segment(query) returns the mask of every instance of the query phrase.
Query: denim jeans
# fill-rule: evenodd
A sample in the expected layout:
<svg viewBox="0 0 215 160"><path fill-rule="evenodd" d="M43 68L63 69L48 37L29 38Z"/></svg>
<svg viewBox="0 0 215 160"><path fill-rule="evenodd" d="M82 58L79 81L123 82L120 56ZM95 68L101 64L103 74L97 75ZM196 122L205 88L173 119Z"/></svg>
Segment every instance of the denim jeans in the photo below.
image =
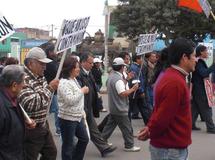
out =
<svg viewBox="0 0 215 160"><path fill-rule="evenodd" d="M166 148L158 148L151 145L150 144L149 150L150 148L151 156L151 160L187 160L188 156L188 149L186 148L182 149L168 148L170 149Z"/></svg>
<svg viewBox="0 0 215 160"><path fill-rule="evenodd" d="M56 132L56 133L60 134L60 128L59 124L58 111L59 109L57 99L57 95L53 95L53 96L50 108L50 113L54 113L55 122Z"/></svg>
<svg viewBox="0 0 215 160"><path fill-rule="evenodd" d="M62 139L62 160L83 160L86 148L89 141L89 138L87 134L86 128L84 122L83 118L81 121L81 122L76 121L72 121L66 120L59 118L60 124L61 133ZM74 139L75 135L78 139L78 141L76 145L74 145Z"/></svg>

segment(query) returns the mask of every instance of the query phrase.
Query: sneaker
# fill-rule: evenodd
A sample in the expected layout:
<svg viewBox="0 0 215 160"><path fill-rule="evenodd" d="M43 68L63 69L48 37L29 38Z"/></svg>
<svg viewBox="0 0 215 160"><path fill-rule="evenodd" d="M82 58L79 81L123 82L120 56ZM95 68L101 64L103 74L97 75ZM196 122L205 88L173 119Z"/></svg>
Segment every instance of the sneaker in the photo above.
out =
<svg viewBox="0 0 215 160"><path fill-rule="evenodd" d="M101 152L101 156L104 157L105 157L109 154L116 150L118 148L116 147L111 146L109 147L103 151Z"/></svg>
<svg viewBox="0 0 215 160"><path fill-rule="evenodd" d="M108 142L107 144L110 146L113 146L113 144Z"/></svg>
<svg viewBox="0 0 215 160"><path fill-rule="evenodd" d="M104 108L99 111L101 112L107 112L107 109Z"/></svg>
<svg viewBox="0 0 215 160"><path fill-rule="evenodd" d="M124 151L127 152L139 152L141 148L136 146L131 147L133 148L124 148Z"/></svg>

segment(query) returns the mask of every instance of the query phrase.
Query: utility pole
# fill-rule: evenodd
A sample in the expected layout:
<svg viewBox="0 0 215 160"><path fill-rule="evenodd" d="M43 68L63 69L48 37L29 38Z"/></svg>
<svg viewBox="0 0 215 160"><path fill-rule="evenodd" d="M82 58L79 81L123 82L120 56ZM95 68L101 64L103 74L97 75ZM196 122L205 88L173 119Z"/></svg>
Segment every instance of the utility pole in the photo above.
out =
<svg viewBox="0 0 215 160"><path fill-rule="evenodd" d="M105 73L107 76L108 66L108 61L109 63L108 56L108 32L109 18L109 13L108 4L108 0L106 0L105 3L104 13L105 17L105 65L104 63L105 69Z"/></svg>
<svg viewBox="0 0 215 160"><path fill-rule="evenodd" d="M54 38L53 35L54 28L54 24L51 24L51 37Z"/></svg>

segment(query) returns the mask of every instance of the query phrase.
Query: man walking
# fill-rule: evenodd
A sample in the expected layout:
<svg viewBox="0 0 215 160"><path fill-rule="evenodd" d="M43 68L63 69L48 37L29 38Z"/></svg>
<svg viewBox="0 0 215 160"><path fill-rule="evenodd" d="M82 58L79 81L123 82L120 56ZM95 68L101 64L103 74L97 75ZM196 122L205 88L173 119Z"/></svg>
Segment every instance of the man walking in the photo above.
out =
<svg viewBox="0 0 215 160"><path fill-rule="evenodd" d="M119 127L122 133L124 141L125 146L124 147L124 151L131 152L135 152L140 151L140 147L138 147L134 146L133 131L130 120L129 121L128 115L128 111L129 107L128 98L129 95L137 90L139 86L140 85L136 84L130 89L129 90L128 85L123 78L123 73L125 65L124 60L119 57L114 59L112 67L113 71L110 75L107 81L108 95L108 100L109 104L108 104L110 111L110 115L106 124L102 132L102 136L107 140L111 135L116 127L117 126Z"/></svg>
<svg viewBox="0 0 215 160"><path fill-rule="evenodd" d="M84 54L80 57L81 69L79 77L77 77L77 79L82 87L86 85L89 89L89 93L85 95L84 100L84 107L86 114L86 119L89 126L90 136L92 141L96 146L100 152L102 157L104 157L108 154L114 151L117 148L110 145L103 139L103 138L98 128L95 120L94 117L99 117L99 109L97 106L98 103L97 102L98 98L95 81L91 72L91 71L93 64L93 56L89 54Z"/></svg>
<svg viewBox="0 0 215 160"><path fill-rule="evenodd" d="M171 66L164 71L159 77L155 85L155 100L154 111L146 127L141 130L137 138L141 140L146 140L150 137L150 144L151 160L186 160L188 155L188 147L191 143L191 136L192 122L190 100L190 94L185 80L189 73L195 70L196 61L193 42L183 38L178 38L172 42L169 48L169 58Z"/></svg>
<svg viewBox="0 0 215 160"><path fill-rule="evenodd" d="M27 129L26 131L25 144L26 160L37 160L40 153L41 155L40 159L49 160L56 160L57 151L52 135L49 128L48 122L46 122L46 117L48 106L51 100L51 96L57 88L59 81L57 80L52 80L48 85L45 79L44 75L44 71L46 68L46 64L52 61L46 57L45 53L42 49L38 47L34 47L27 53L25 61L25 67L24 65L26 75L24 80L25 84L24 88L21 91L18 98L19 103L21 104L27 113L36 123L36 127L33 129Z"/></svg>

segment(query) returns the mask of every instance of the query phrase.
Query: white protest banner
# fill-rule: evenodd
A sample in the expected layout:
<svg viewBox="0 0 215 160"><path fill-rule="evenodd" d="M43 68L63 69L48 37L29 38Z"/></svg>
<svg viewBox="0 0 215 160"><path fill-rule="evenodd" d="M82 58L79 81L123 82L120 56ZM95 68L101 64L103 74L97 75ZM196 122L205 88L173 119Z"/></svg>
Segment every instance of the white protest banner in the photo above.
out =
<svg viewBox="0 0 215 160"><path fill-rule="evenodd" d="M142 34L139 36L138 45L136 48L136 51L137 55L140 55L151 52L153 51L153 47L157 36L157 34Z"/></svg>
<svg viewBox="0 0 215 160"><path fill-rule="evenodd" d="M198 0L201 7L205 14L208 19L209 17L209 16L211 13L211 9L212 9L208 1L206 0Z"/></svg>
<svg viewBox="0 0 215 160"><path fill-rule="evenodd" d="M81 43L83 39L86 29L87 26L89 22L90 17L86 17L84 18L73 20L64 20L61 33L60 33L58 41L56 45L57 49L57 53L62 52L72 47Z"/></svg>
<svg viewBox="0 0 215 160"><path fill-rule="evenodd" d="M6 18L6 17L1 14L1 11L0 14L0 42L10 36L15 32L13 28Z"/></svg>
<svg viewBox="0 0 215 160"><path fill-rule="evenodd" d="M198 43L199 45L203 45L207 47L208 53L208 58L205 60L208 67L210 67L212 65L213 61L213 43Z"/></svg>

